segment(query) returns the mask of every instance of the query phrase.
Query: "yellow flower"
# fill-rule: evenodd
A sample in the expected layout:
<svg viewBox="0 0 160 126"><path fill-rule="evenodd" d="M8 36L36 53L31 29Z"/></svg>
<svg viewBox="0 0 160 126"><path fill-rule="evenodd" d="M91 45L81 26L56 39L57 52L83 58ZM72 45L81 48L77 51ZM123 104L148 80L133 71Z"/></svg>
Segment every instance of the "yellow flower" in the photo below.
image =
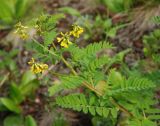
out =
<svg viewBox="0 0 160 126"><path fill-rule="evenodd" d="M34 64L35 62L34 58L30 58L32 59L27 63L30 65Z"/></svg>
<svg viewBox="0 0 160 126"><path fill-rule="evenodd" d="M61 33L61 37L57 37L57 41L59 42L62 47L68 48L69 45L73 43L69 40L70 35L67 33L65 33L65 34L61 32L60 35Z"/></svg>
<svg viewBox="0 0 160 126"><path fill-rule="evenodd" d="M29 28L27 27L22 25L21 22L17 23L15 26L16 30L15 33L17 33L20 37L21 38L24 40L26 40L28 37L27 30L25 30Z"/></svg>
<svg viewBox="0 0 160 126"><path fill-rule="evenodd" d="M32 72L36 74L39 73L40 73L48 69L48 65L47 64L37 63L35 61L33 57L28 63L31 67L30 67Z"/></svg>
<svg viewBox="0 0 160 126"><path fill-rule="evenodd" d="M42 34L43 36L44 32L41 25L37 25L36 23L35 27L37 34L41 36Z"/></svg>
<svg viewBox="0 0 160 126"><path fill-rule="evenodd" d="M72 31L70 31L70 35L74 35L72 36L79 38L79 35L83 33L84 32L83 28L75 24L71 26L73 27Z"/></svg>

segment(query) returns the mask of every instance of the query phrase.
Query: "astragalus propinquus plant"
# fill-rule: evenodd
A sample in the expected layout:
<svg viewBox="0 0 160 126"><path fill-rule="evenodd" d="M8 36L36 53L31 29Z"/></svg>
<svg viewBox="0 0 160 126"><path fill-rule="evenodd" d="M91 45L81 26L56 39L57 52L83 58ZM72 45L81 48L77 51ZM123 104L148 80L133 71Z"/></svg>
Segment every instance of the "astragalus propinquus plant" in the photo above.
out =
<svg viewBox="0 0 160 126"><path fill-rule="evenodd" d="M153 107L157 103L157 99L154 96L154 91L157 85L139 73L130 71L128 67L126 72L123 68L127 65L123 61L124 56L132 50L128 49L120 52L116 54L105 53L113 50L116 48L110 42L106 41L95 42L84 47L79 47L76 42L79 38L85 34L85 30L75 22L68 31L58 33L56 28L56 24L59 19L63 17L60 13L52 16L48 15L43 15L36 19L35 24L35 29L37 34L32 37L32 42L27 44L32 48L35 53L34 57L28 63L30 66L32 72L38 75L43 73L44 71L48 71L54 76L58 77L60 81L59 83L55 83L47 88L51 97L55 95L55 100L51 102L53 102L56 107L68 108L76 111L80 111L86 114L92 115L93 117L98 116L106 119L111 121L109 126L113 126L117 124L125 126L157 126L156 121L154 121L160 117L156 113L160 113L160 110ZM49 71L49 67L52 65L56 65L61 62L71 71L66 74L59 73L55 71ZM21 24L17 25L17 33L25 40L27 35L26 27ZM63 55L66 52L70 54L67 58ZM69 91L63 95L64 90ZM76 90L80 88L81 89L78 93ZM36 61L41 60L38 62Z"/></svg>

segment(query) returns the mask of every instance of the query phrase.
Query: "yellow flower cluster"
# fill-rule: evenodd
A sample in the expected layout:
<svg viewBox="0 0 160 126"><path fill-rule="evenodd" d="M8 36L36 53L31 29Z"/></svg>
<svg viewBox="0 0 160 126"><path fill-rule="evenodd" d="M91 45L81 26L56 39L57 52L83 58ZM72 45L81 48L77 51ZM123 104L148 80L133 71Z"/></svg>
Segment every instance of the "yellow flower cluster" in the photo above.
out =
<svg viewBox="0 0 160 126"><path fill-rule="evenodd" d="M79 38L79 35L83 33L84 29L83 31L83 28L75 24L71 26L73 27L72 31L70 31L70 35L74 35L72 36Z"/></svg>
<svg viewBox="0 0 160 126"><path fill-rule="evenodd" d="M68 33L65 33L65 34L61 32L60 35L61 33L61 37L57 37L57 41L59 42L62 47L68 48L68 44L69 45L73 43L69 40L69 36L70 37Z"/></svg>
<svg viewBox="0 0 160 126"><path fill-rule="evenodd" d="M69 45L73 43L70 41L70 37L71 35L77 38L79 38L79 35L83 33L83 28L82 28L79 26L75 24L71 26L73 27L72 30L68 33L69 32L63 33L61 31L60 35L61 33L61 37L57 37L57 41L59 42L62 47L67 48L68 48Z"/></svg>
<svg viewBox="0 0 160 126"><path fill-rule="evenodd" d="M48 65L47 64L37 63L35 61L33 57L28 63L31 67L31 71L36 74L39 73L40 73L48 69Z"/></svg>
<svg viewBox="0 0 160 126"><path fill-rule="evenodd" d="M43 31L41 27L42 26L36 25L35 25L35 27L37 34L41 36L41 35L45 33Z"/></svg>
<svg viewBox="0 0 160 126"><path fill-rule="evenodd" d="M25 40L29 37L27 33L27 30L25 30L29 28L27 27L22 25L21 22L17 23L15 26L16 30L15 33L17 33L20 37L21 38L24 40Z"/></svg>

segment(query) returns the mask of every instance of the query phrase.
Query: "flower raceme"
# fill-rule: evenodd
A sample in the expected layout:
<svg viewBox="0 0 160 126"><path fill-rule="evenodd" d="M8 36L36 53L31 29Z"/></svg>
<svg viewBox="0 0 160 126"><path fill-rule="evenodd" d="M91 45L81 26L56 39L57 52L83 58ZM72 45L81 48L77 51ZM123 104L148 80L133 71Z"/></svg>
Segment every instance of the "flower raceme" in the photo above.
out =
<svg viewBox="0 0 160 126"><path fill-rule="evenodd" d="M16 30L15 33L17 33L20 37L21 39L25 40L29 37L27 33L27 31L28 27L22 25L21 22L17 23L15 26Z"/></svg>
<svg viewBox="0 0 160 126"><path fill-rule="evenodd" d="M65 34L61 32L60 35L61 33L61 37L57 37L57 41L59 42L62 47L68 48L68 44L69 45L73 43L69 40L70 38L70 36L67 31Z"/></svg>
<svg viewBox="0 0 160 126"><path fill-rule="evenodd" d="M48 65L47 64L37 63L35 61L33 57L28 63L31 67L30 67L32 72L36 74L39 73L40 73L48 69Z"/></svg>
<svg viewBox="0 0 160 126"><path fill-rule="evenodd" d="M73 27L72 30L71 32L70 30L70 35L72 35L77 38L79 38L79 35L83 33L84 29L83 31L83 28L75 24L71 26Z"/></svg>
<svg viewBox="0 0 160 126"><path fill-rule="evenodd" d="M70 36L72 36L78 38L79 38L79 35L83 33L83 28L82 28L79 26L75 24L71 26L73 27L72 30L70 32L62 33L63 32L60 33L61 37L57 37L58 44L59 42L61 46L65 48L68 48L69 45L73 43L70 41Z"/></svg>

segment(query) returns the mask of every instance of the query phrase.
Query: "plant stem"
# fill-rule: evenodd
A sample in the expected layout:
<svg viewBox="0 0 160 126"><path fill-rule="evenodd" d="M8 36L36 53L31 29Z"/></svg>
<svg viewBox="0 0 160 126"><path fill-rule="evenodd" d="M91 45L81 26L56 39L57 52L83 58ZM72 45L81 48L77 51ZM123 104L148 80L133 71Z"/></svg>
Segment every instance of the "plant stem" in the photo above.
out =
<svg viewBox="0 0 160 126"><path fill-rule="evenodd" d="M74 75L77 75L76 71L75 71L71 65L67 62L63 56L61 56L61 59L64 63L71 71ZM52 44L55 50L57 50L57 49L54 43Z"/></svg>
<svg viewBox="0 0 160 126"><path fill-rule="evenodd" d="M102 94L98 91L91 85L86 83L85 81L83 84L83 85L91 90L100 96L102 96Z"/></svg>
<svg viewBox="0 0 160 126"><path fill-rule="evenodd" d="M64 63L71 71L74 75L77 75L77 73L69 63L65 60L63 56L61 56L61 58Z"/></svg>
<svg viewBox="0 0 160 126"><path fill-rule="evenodd" d="M120 109L118 110L124 111L122 112L126 113L131 116L134 117L132 113L131 113L125 108L117 103L116 100L114 100L111 96L110 101L113 105L114 105Z"/></svg>
<svg viewBox="0 0 160 126"><path fill-rule="evenodd" d="M50 71L51 74L57 77L62 76L63 76L65 75L53 72Z"/></svg>
<svg viewBox="0 0 160 126"><path fill-rule="evenodd" d="M10 75L9 71L4 77L0 83L0 87L3 85L8 78L9 74Z"/></svg>
<svg viewBox="0 0 160 126"><path fill-rule="evenodd" d="M54 56L58 56L56 54L41 44L39 43L33 38L33 42L34 42L44 49L45 50L47 51Z"/></svg>
<svg viewBox="0 0 160 126"><path fill-rule="evenodd" d="M143 115L146 120L146 115L144 109L142 109Z"/></svg>

